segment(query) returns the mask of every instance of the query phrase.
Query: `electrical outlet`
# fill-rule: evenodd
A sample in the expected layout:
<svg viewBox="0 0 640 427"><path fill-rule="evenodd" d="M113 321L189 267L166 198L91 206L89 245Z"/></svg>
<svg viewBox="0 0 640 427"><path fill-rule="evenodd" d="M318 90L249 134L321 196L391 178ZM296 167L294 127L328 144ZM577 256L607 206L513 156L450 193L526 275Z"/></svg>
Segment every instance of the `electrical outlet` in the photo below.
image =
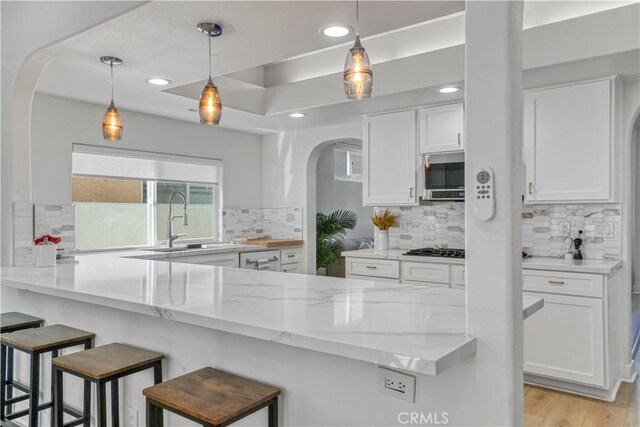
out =
<svg viewBox="0 0 640 427"><path fill-rule="evenodd" d="M131 407L127 407L127 426L130 427L138 427L139 411L135 408Z"/></svg>
<svg viewBox="0 0 640 427"><path fill-rule="evenodd" d="M613 239L614 237L614 224L610 222L604 224L604 237L607 239Z"/></svg>
<svg viewBox="0 0 640 427"><path fill-rule="evenodd" d="M411 403L415 403L415 377L404 373L379 366L378 369L378 391L384 394L386 394Z"/></svg>

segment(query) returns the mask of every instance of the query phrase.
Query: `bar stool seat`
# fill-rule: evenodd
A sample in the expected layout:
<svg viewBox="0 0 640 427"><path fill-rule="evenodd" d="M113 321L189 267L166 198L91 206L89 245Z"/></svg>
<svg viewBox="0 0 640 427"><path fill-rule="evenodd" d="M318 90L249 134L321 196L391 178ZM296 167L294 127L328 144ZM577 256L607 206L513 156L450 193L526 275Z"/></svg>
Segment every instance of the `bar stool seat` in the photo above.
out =
<svg viewBox="0 0 640 427"><path fill-rule="evenodd" d="M35 328L43 326L44 322L43 319L18 312L9 312L0 314L0 334L8 333L18 331L18 330Z"/></svg>
<svg viewBox="0 0 640 427"><path fill-rule="evenodd" d="M58 425L62 426L61 398L63 394L63 385L62 374L67 373L97 384L97 391L98 427L106 426L106 383L110 381L111 401L111 417L113 426L119 426L119 410L118 379L148 369L154 369L154 384L162 382L162 364L163 354L120 343L112 343L106 345L56 358L52 360L56 386L55 393L57 405L55 415ZM87 399L85 395L85 405Z"/></svg>
<svg viewBox="0 0 640 427"><path fill-rule="evenodd" d="M7 421L29 415L29 426L34 427L38 425L38 411L54 407L54 398L48 403L39 404L40 382L40 356L45 353L52 353L52 357L58 357L59 350L84 344L85 350L92 347L95 334L63 325L51 325L44 327L25 329L0 335L1 355L3 359L13 350L18 350L30 355L31 359L30 370L30 383L28 389L24 390L27 394L15 397L10 397L11 383L8 377L8 370L5 364L2 364L2 371L0 375L0 419ZM29 399L29 408L18 412L12 412L12 404ZM65 412L78 418L79 423L85 422L88 427L89 420L83 420L79 412L69 407L64 407ZM9 413L5 415L5 407L9 407ZM54 395L52 382L52 396Z"/></svg>
<svg viewBox="0 0 640 427"><path fill-rule="evenodd" d="M196 371L145 389L143 393L147 401L147 427L152 427L162 426L162 408L205 426L226 426L268 406L269 410L269 427L277 426L277 411L278 399L281 389L230 373L209 367Z"/></svg>

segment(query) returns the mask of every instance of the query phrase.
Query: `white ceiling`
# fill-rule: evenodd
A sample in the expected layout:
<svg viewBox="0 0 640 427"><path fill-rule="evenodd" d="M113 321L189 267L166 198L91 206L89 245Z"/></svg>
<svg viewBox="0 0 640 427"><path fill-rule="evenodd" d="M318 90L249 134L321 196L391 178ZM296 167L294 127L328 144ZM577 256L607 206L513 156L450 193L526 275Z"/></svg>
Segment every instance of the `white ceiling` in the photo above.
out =
<svg viewBox="0 0 640 427"><path fill-rule="evenodd" d="M464 76L460 72L461 52L452 48L464 44L464 1L362 1L360 7L360 30L374 66L375 79L373 99L365 101L346 101L342 92L341 69L353 36L331 40L318 32L319 28L330 23L354 24L354 3L341 1L263 1L163 2L149 3L106 23L52 46L60 53L43 72L38 85L39 92L107 105L109 99L108 68L98 61L101 55L113 55L123 58L125 64L115 69L116 101L124 114L127 109L156 115L197 122L197 100L207 75L207 39L194 28L199 21L212 21L223 25L223 36L212 41L214 79L220 89L224 107L221 126L257 133L312 127L354 120L359 114L451 99L461 95L440 95L436 89L439 84L460 82ZM614 8L631 2L595 2L556 1L526 3L525 29ZM413 80L414 89L395 81L394 67L406 67L426 53L431 53L441 61L440 71ZM151 76L172 79L172 85L164 87L152 86L144 81ZM288 117L288 112L304 110L308 116L297 121Z"/></svg>

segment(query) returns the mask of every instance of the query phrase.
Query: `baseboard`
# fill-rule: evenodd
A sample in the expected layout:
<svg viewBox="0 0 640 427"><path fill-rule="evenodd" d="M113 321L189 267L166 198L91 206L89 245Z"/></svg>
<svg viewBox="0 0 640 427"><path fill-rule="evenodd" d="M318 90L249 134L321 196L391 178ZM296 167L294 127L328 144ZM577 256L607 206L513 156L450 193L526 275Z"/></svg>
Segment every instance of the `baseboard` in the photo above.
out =
<svg viewBox="0 0 640 427"><path fill-rule="evenodd" d="M632 360L630 364L622 364L620 367L620 377L621 381L630 383L634 383L637 377L637 372L636 367L635 360Z"/></svg>
<svg viewBox="0 0 640 427"><path fill-rule="evenodd" d="M618 379L610 390L573 383L567 382L525 373L524 378L524 383L563 392L592 398L609 402L614 402L622 382Z"/></svg>

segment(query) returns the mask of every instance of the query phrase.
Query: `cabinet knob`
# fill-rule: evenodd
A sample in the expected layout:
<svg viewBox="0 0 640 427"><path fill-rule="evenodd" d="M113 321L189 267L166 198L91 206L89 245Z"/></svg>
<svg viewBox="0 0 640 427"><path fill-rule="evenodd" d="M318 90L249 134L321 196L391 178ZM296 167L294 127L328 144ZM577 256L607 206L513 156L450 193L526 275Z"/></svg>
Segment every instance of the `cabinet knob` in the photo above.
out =
<svg viewBox="0 0 640 427"><path fill-rule="evenodd" d="M366 266L367 269L377 269L377 266Z"/></svg>
<svg viewBox="0 0 640 427"><path fill-rule="evenodd" d="M412 192L414 192L414 188L412 188L414 187L410 188L410 198L413 198L414 197L414 193Z"/></svg>
<svg viewBox="0 0 640 427"><path fill-rule="evenodd" d="M556 285L564 285L565 282L564 281L550 280L549 279L549 284Z"/></svg>
<svg viewBox="0 0 640 427"><path fill-rule="evenodd" d="M533 184L534 183L530 182L528 184L528 192L530 195L533 194Z"/></svg>
<svg viewBox="0 0 640 427"><path fill-rule="evenodd" d="M457 141L459 148L461 145L461 133L458 133L457 136Z"/></svg>

